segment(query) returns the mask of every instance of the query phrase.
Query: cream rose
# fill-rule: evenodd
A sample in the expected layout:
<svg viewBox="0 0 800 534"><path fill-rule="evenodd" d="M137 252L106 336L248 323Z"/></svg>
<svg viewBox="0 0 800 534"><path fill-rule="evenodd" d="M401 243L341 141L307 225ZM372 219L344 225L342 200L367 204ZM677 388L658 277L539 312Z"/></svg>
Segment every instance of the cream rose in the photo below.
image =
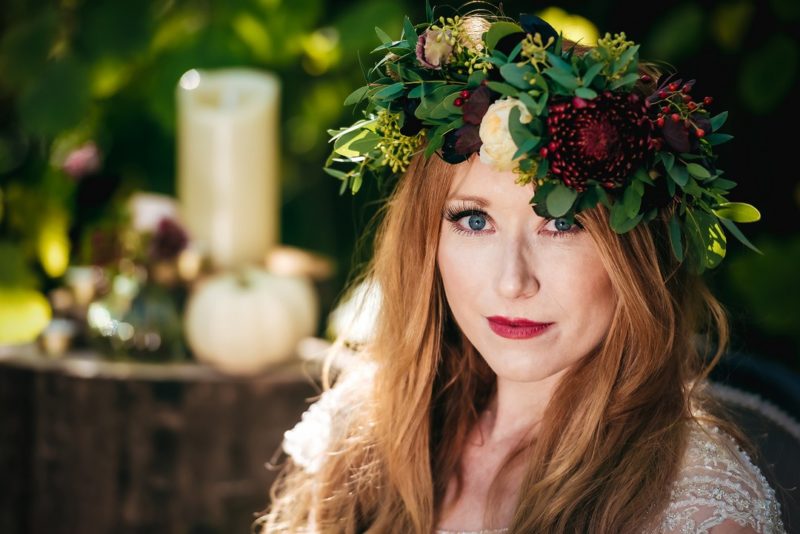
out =
<svg viewBox="0 0 800 534"><path fill-rule="evenodd" d="M480 124L479 135L482 142L480 150L480 158L483 163L491 166L497 171L511 171L514 167L516 162L524 156L512 161L513 154L517 151L517 147L512 138L508 126L510 110L517 106L520 110L520 122L524 124L531 122L533 117L522 102L514 98L508 98L496 101L490 105Z"/></svg>

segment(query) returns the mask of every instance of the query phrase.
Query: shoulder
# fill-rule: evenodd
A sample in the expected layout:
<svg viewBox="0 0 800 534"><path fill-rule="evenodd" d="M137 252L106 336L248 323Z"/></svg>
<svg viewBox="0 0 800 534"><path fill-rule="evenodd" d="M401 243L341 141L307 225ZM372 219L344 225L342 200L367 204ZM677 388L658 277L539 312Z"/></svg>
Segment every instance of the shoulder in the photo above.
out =
<svg viewBox="0 0 800 534"><path fill-rule="evenodd" d="M728 434L712 425L693 422L690 427L689 438L679 474L673 486L669 504L664 514L660 532L669 533L741 533L777 534L785 532L781 519L780 508L773 489L749 457Z"/></svg>
<svg viewBox="0 0 800 534"><path fill-rule="evenodd" d="M374 366L363 364L341 376L333 387L323 392L315 402L302 414L301 419L293 428L285 432L282 447L285 453L289 455L295 463L309 473L316 473L322 466L331 446L346 428L349 415L356 412L355 408L369 388L368 386L374 374Z"/></svg>

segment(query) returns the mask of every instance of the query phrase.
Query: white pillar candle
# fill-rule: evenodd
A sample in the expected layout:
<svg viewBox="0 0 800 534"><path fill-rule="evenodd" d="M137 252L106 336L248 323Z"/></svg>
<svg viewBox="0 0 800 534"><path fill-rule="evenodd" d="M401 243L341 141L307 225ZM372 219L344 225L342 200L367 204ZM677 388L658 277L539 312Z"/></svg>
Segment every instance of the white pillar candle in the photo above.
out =
<svg viewBox="0 0 800 534"><path fill-rule="evenodd" d="M195 247L210 258L215 268L229 268L248 263L261 263L279 238L279 157L278 128L280 86L276 76L251 69L224 69L213 71L190 70L182 76L177 89L178 117L178 176L177 189L183 219Z"/></svg>

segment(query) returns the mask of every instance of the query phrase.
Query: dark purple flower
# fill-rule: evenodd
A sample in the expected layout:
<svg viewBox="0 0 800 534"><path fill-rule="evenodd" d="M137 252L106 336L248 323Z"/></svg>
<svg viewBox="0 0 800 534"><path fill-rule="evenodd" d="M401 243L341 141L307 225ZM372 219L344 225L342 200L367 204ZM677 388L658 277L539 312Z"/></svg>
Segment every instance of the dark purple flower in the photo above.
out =
<svg viewBox="0 0 800 534"><path fill-rule="evenodd" d="M482 142L479 135L479 126L468 124L458 128L455 132L456 141L454 147L457 153L463 155L467 156L480 150Z"/></svg>
<svg viewBox="0 0 800 534"><path fill-rule="evenodd" d="M676 122L672 120L666 120L661 130L661 134L664 139L667 148L671 151L679 153L696 153L699 149L699 138L691 133L698 127L706 132L711 132L711 122L707 115L703 114L692 114L689 119L695 124L688 128L683 121Z"/></svg>
<svg viewBox="0 0 800 534"><path fill-rule="evenodd" d="M441 151L441 158L448 163L455 164L468 160L469 156L480 149L481 141L478 131L478 127L474 125L468 124L445 134L443 145Z"/></svg>
<svg viewBox="0 0 800 534"><path fill-rule="evenodd" d="M492 91L487 87L482 85L470 93L469 97L462 106L464 122L472 125L479 126L483 117L491 104L493 100L492 95Z"/></svg>
<svg viewBox="0 0 800 534"><path fill-rule="evenodd" d="M158 227L150 242L150 257L156 260L169 260L178 256L188 244L188 237L186 231L173 219L164 217L160 220Z"/></svg>

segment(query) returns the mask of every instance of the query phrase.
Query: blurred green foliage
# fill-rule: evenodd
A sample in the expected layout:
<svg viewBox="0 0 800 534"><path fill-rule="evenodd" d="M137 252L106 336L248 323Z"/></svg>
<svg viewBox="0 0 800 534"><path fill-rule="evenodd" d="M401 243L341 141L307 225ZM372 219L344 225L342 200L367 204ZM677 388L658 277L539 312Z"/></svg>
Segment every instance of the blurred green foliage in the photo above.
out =
<svg viewBox="0 0 800 534"><path fill-rule="evenodd" d="M364 2L335 7L318 0L235 0L223 2L193 0L174 2L146 0L32 2L11 0L0 15L0 206L0 240L18 257L24 257L30 272L37 273L45 286L55 284L58 276L47 277L38 244L47 231L41 215L55 209L68 215L69 253L72 263L88 262L92 253L81 246L88 234L113 220L130 192L139 189L175 194L175 85L182 74L192 68L247 66L274 71L282 78L282 187L283 193L282 242L320 251L348 264L354 241L352 222L342 215L353 209L349 199L340 197L318 168L326 149L326 129L336 126L343 113L342 100L363 78L356 51L373 49L375 22L389 21L388 29L399 32L404 8L396 2ZM97 143L102 160L100 167L84 176L73 176L64 170L65 157L88 142ZM8 279L7 284L21 283L22 279ZM341 267L340 278L349 266Z"/></svg>
<svg viewBox="0 0 800 534"><path fill-rule="evenodd" d="M6 0L0 13L0 258L0 285L51 287L60 282L58 254L66 253L71 263L88 262L92 232L115 221L128 194L136 189L175 194L175 83L190 68L249 66L274 71L282 78L282 242L331 255L340 264L336 284L341 285L354 260L355 243L375 209L376 190L353 198L338 195L338 182L320 171L328 150L326 130L353 122L352 111L341 106L346 95L363 83L362 64L371 65L370 50L376 46L375 25L399 37L403 13L421 21L425 2L378 0L114 0ZM797 284L799 218L794 135L800 117L793 96L798 94L800 4L794 0L688 0L647 4L632 0L564 1L558 6L592 20L602 32L626 31L628 37L643 44L642 57L676 67L685 78L698 78L698 91L714 96L716 109L730 111L729 128L737 140L721 149L721 162L739 186L734 200L752 201L765 216L749 233L767 253L759 258L741 247L729 250L730 262L709 278L732 313L735 332L748 332L747 348L769 354L772 335L794 340L772 356L798 367ZM65 157L92 141L101 155L99 166L79 176L64 171ZM542 10L550 4L508 0L503 7L508 15Z"/></svg>

